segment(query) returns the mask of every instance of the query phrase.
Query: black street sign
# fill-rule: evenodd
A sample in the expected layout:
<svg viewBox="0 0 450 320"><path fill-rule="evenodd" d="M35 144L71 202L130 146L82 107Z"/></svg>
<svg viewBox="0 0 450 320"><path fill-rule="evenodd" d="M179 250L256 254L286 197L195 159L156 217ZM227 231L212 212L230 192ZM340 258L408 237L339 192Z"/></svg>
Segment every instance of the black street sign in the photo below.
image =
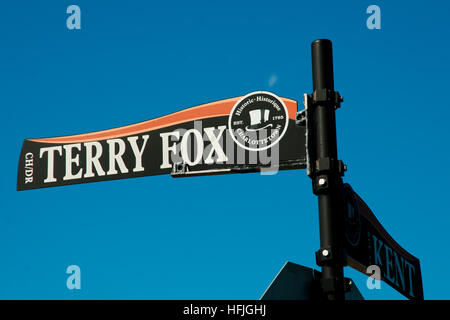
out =
<svg viewBox="0 0 450 320"><path fill-rule="evenodd" d="M368 267L372 265L379 266L381 273L381 279L402 294L410 299L419 300L423 300L423 292L420 263L418 259L413 256L400 246L387 232L376 218L370 209L364 202L353 190L349 184L345 184L343 194L344 194L345 232L344 246L346 250L348 265L365 274Z"/></svg>
<svg viewBox="0 0 450 320"><path fill-rule="evenodd" d="M300 265L290 262L286 262L286 263L263 294L260 300L321 300L320 283L321 274L319 271ZM354 283L351 279L347 278L346 281L350 286L345 294L345 300L365 300Z"/></svg>
<svg viewBox="0 0 450 320"><path fill-rule="evenodd" d="M257 91L244 96L222 100L189 108L158 118L118 128L83 134L49 138L25 139L19 159L17 189L22 190L164 174L176 176L202 175L306 168L305 129L295 124L297 109L297 101L285 98L280 98L269 92Z"/></svg>

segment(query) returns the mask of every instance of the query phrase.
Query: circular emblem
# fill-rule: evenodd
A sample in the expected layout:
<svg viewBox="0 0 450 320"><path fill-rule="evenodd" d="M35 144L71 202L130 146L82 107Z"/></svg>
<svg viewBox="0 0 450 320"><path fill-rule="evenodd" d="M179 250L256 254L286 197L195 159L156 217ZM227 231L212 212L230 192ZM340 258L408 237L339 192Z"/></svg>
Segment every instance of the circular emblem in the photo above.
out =
<svg viewBox="0 0 450 320"><path fill-rule="evenodd" d="M344 201L345 209L344 207L345 221L345 237L348 243L354 247L355 247L359 244L361 235L361 221L357 203L356 199L351 188L348 184L344 184Z"/></svg>
<svg viewBox="0 0 450 320"><path fill-rule="evenodd" d="M279 97L272 93L263 91L257 91L246 95L239 100L234 106L229 116L228 125L231 136L238 145L246 150L259 151L271 148L279 142L287 130L289 117L287 109L283 101Z"/></svg>

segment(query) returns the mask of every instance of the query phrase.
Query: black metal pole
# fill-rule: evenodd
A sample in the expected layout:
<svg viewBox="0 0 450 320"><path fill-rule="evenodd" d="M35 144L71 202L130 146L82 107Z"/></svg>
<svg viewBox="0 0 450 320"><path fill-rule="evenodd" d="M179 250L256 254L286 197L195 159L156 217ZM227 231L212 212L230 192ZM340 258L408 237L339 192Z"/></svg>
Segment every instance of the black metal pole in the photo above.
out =
<svg viewBox="0 0 450 320"><path fill-rule="evenodd" d="M320 240L321 249L315 253L318 265L322 266L321 285L326 300L344 300L343 258L342 237L342 226L341 211L339 203L339 186L342 182L343 165L337 158L336 124L335 117L335 107L341 100L340 96L334 91L332 44L330 40L321 39L313 42L311 46L312 58L313 84L312 132L313 136L312 141L313 153L311 158L313 162L312 179L314 192L318 197Z"/></svg>

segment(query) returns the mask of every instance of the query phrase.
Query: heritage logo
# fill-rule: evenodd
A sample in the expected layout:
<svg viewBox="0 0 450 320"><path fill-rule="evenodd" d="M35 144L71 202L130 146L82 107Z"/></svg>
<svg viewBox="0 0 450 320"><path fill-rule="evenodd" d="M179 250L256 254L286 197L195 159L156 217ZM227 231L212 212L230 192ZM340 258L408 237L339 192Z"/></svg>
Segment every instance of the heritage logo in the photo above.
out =
<svg viewBox="0 0 450 320"><path fill-rule="evenodd" d="M281 140L287 129L289 116L286 106L282 100L273 93L262 91L258 91L249 94L241 98L234 106L230 114L228 128L233 139L238 145L247 150L256 151L266 150L274 146Z"/></svg>

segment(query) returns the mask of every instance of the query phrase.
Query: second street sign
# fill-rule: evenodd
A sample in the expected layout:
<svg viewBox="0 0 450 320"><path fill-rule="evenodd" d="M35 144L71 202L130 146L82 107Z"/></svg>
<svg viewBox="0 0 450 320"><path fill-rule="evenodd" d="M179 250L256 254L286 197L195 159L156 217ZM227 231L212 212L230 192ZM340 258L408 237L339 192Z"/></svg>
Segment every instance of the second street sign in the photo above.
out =
<svg viewBox="0 0 450 320"><path fill-rule="evenodd" d="M347 255L347 261L348 265L361 272L366 273L367 268L372 265L378 266L381 271L381 279L387 283L399 292L410 299L423 300L423 292L420 263L418 259L413 256L400 246L387 232L376 218L370 209L348 184L344 184L345 224L345 234L344 245Z"/></svg>
<svg viewBox="0 0 450 320"><path fill-rule="evenodd" d="M297 101L285 98L281 98L270 92L258 91L245 96L218 101L193 107L162 117L123 127L83 134L50 138L28 139L24 141L19 161L17 189L22 190L65 185L172 173L175 176L217 174L266 170L268 171L304 168L306 164L305 137L305 129L296 125Z"/></svg>

